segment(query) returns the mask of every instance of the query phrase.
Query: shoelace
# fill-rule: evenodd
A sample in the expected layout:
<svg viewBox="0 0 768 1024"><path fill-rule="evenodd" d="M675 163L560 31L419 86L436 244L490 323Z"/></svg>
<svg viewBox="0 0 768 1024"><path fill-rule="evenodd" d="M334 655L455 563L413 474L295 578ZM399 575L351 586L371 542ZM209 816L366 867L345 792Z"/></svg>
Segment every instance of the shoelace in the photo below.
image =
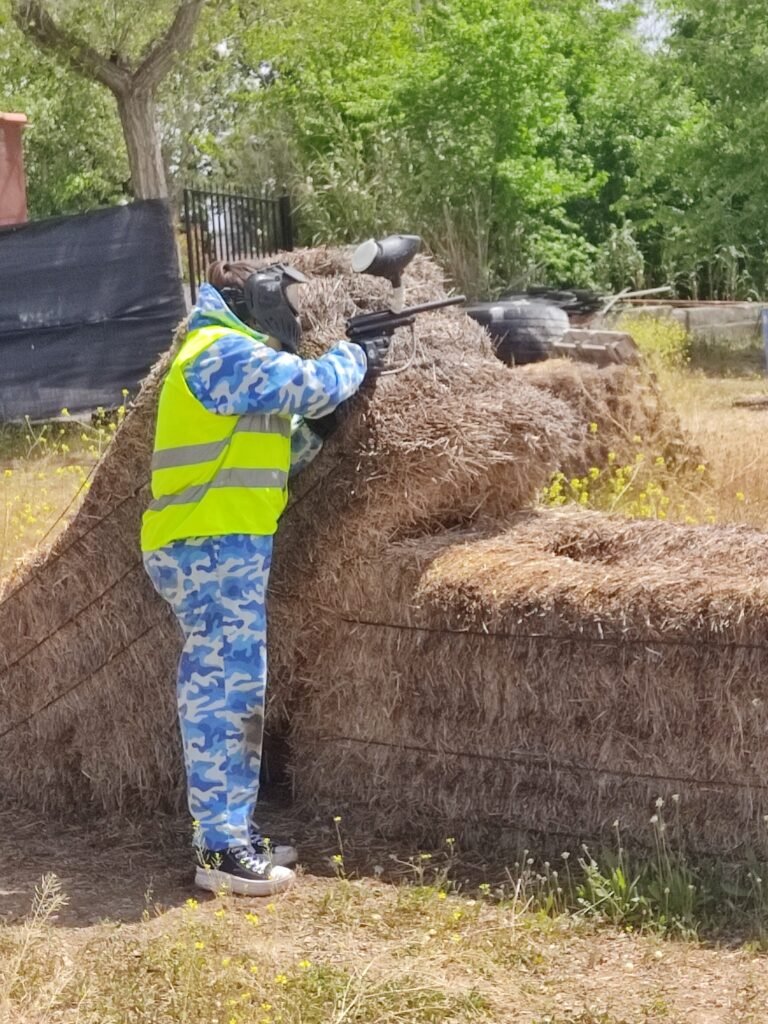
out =
<svg viewBox="0 0 768 1024"><path fill-rule="evenodd" d="M238 864L254 874L268 875L271 865L268 859L260 856L252 851L250 848L243 847L235 849L231 849L230 852Z"/></svg>
<svg viewBox="0 0 768 1024"><path fill-rule="evenodd" d="M249 832L249 838L252 846L257 849L263 849L269 852L275 852L276 844L262 834L258 826L251 824Z"/></svg>

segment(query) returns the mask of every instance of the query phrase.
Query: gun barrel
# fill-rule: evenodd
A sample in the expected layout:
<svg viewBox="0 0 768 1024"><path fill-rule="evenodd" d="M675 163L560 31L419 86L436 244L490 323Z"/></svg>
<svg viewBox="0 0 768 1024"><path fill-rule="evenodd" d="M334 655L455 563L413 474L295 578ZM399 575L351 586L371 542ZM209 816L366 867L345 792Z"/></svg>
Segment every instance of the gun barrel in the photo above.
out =
<svg viewBox="0 0 768 1024"><path fill-rule="evenodd" d="M421 313L462 303L466 301L465 296L461 295L445 299L434 300L418 305L405 308L399 311L387 309L351 317L347 323L347 336L351 338L358 337L365 335L373 336L379 331L390 333L401 326L409 326L413 323L415 316Z"/></svg>
<svg viewBox="0 0 768 1024"><path fill-rule="evenodd" d="M463 294L449 298L434 300L418 305L405 308L396 315L413 315L435 309L441 308L466 302L466 298Z"/></svg>

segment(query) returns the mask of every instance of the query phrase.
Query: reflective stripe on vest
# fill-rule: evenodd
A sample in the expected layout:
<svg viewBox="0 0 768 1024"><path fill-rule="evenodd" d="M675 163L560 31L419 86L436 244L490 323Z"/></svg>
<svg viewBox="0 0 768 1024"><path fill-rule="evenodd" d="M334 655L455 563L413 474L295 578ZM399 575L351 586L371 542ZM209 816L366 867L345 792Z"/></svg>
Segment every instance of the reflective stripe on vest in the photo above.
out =
<svg viewBox="0 0 768 1024"><path fill-rule="evenodd" d="M287 483L287 474L277 470L260 470L231 469L219 471L214 479L208 484L190 487L178 493L152 500L148 506L150 511L161 511L170 506L188 504L200 501L213 488L237 487L248 488L284 488Z"/></svg>
<svg viewBox="0 0 768 1024"><path fill-rule="evenodd" d="M155 450L151 464L152 470L185 466L214 460L224 453L230 442L230 437L221 441L181 446L167 449ZM262 414L248 414L240 417L233 433L273 433L290 438L291 434L291 423L287 418Z"/></svg>
<svg viewBox="0 0 768 1024"><path fill-rule="evenodd" d="M232 329L221 327L206 327L190 332L169 369L159 399L152 472L152 499L142 520L142 550L153 550L185 538L240 533L268 535L274 533L287 500L287 485L290 466L291 422L288 416L253 413L236 417L209 412L188 388L184 375L185 366ZM259 336L253 336L254 347L260 346Z"/></svg>

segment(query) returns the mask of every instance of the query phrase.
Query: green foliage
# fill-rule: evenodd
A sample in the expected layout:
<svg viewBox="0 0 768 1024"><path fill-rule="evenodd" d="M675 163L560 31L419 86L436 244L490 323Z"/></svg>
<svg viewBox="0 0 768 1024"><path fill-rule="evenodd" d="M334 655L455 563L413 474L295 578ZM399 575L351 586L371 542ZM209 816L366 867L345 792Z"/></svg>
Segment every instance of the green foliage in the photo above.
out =
<svg viewBox="0 0 768 1024"><path fill-rule="evenodd" d="M626 92L626 74L639 80L644 72L639 42L631 33L635 13L627 3L611 9L595 0L574 0L556 7L513 0L452 0L446 4L401 5L388 0L374 6L353 0L295 5L273 22L253 24L239 40L252 66L268 54L282 76L272 88L253 91L239 118L236 135L265 142L257 157L253 143L241 167L264 178L288 180L298 196L305 242L351 240L370 232L405 228L420 231L467 291L476 294L542 279L591 284L597 272L638 278L637 258L628 272L610 247L600 248L612 230L620 238L625 222L609 208L631 168L636 141L628 130L619 162L604 133L616 127L606 111L612 101ZM626 120L633 101L639 110L648 108L637 96L618 115Z"/></svg>
<svg viewBox="0 0 768 1024"><path fill-rule="evenodd" d="M653 838L653 855L640 857L629 855L623 846L619 823L614 823L616 846L612 853L602 853L599 864L591 855L587 847L583 847L584 856L578 860L583 874L576 887L577 899L582 913L635 929L651 930L694 937L698 926L708 910L711 893L701 887L698 875L683 852L670 843L667 826L662 813L664 799L657 798L656 811L650 818ZM680 798L673 795L673 802L676 809Z"/></svg>
<svg viewBox="0 0 768 1024"><path fill-rule="evenodd" d="M690 361L691 339L684 326L671 317L651 314L634 314L628 313L621 316L617 323L617 328L630 334L645 357L655 369L664 368L683 369Z"/></svg>
<svg viewBox="0 0 768 1024"><path fill-rule="evenodd" d="M151 5L142 0L101 0L95 3L91 0L47 0L46 7L57 21L99 50L118 53L132 62L140 60L148 46L165 28L170 22L178 5L177 0L154 0Z"/></svg>
<svg viewBox="0 0 768 1024"><path fill-rule="evenodd" d="M654 73L669 95L679 97L680 110L666 130L646 140L643 147L643 174L629 187L648 238L656 237L656 276L674 279L684 295L709 298L751 298L765 293L768 269L765 259L765 230L768 189L768 113L764 99L768 85L768 32L763 5L756 0L668 0L665 6L673 28L667 46L658 56Z"/></svg>
<svg viewBox="0 0 768 1024"><path fill-rule="evenodd" d="M537 281L615 289L673 282L685 297L758 297L768 289L765 230L768 192L768 31L759 0L662 0L667 36L649 47L637 27L642 4L624 0L450 0L403 5L395 0L294 0L283 7L208 0L193 47L162 86L157 109L173 196L189 181L290 189L297 200L301 242L345 242L386 230L418 230L470 296L489 295ZM129 175L114 103L109 95L41 57L8 22L8 0L0 0L0 54L4 66L0 106L25 110L33 121L26 137L31 205L34 215L72 211L118 200ZM150 8L138 0L46 0L52 12L106 54L112 49L135 66L173 14L174 0L160 0ZM279 72L273 83L258 73L265 60Z"/></svg>
<svg viewBox="0 0 768 1024"><path fill-rule="evenodd" d="M7 11L0 2L0 61L4 69L0 84L0 109L25 112L30 122L24 133L25 156L30 214L34 218L75 212L116 202L125 196L124 185L128 178L127 163L114 101L104 89L61 67L28 44L7 17Z"/></svg>

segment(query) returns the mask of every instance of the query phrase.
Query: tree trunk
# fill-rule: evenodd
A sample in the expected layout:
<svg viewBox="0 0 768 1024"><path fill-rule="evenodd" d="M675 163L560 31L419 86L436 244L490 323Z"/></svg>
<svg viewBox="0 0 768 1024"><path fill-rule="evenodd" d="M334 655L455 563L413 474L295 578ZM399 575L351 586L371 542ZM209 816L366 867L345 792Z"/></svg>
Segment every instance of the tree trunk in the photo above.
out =
<svg viewBox="0 0 768 1024"><path fill-rule="evenodd" d="M134 197L138 199L155 198L167 198L168 193L157 122L154 98L150 92L129 88L116 94L119 115L126 143Z"/></svg>

